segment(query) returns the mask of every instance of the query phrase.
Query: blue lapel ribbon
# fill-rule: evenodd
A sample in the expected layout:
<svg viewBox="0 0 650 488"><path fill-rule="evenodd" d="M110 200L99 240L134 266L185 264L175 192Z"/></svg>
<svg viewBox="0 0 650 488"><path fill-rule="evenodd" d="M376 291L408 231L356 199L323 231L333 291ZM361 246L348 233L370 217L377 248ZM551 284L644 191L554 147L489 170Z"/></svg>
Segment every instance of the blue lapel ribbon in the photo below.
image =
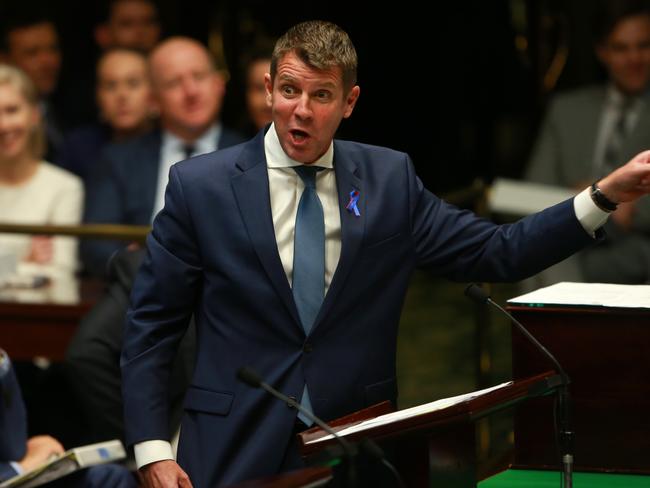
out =
<svg viewBox="0 0 650 488"><path fill-rule="evenodd" d="M354 212L354 213L356 217L360 217L360 212L357 204L360 196L360 192L357 190L352 190L350 193L350 199L347 205L346 204L346 209L350 212Z"/></svg>

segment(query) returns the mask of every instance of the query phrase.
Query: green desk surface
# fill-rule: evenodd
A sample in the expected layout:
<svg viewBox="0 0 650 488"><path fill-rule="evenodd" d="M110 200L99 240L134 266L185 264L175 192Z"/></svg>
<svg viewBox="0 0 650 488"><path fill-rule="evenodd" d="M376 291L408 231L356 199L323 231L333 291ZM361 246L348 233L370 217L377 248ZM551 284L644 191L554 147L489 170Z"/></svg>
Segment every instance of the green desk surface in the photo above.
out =
<svg viewBox="0 0 650 488"><path fill-rule="evenodd" d="M559 472L547 471L517 470L511 469L498 474L479 483L479 488L560 488L560 476ZM629 475L621 474L581 473L574 473L573 480L574 488L650 488L650 476Z"/></svg>

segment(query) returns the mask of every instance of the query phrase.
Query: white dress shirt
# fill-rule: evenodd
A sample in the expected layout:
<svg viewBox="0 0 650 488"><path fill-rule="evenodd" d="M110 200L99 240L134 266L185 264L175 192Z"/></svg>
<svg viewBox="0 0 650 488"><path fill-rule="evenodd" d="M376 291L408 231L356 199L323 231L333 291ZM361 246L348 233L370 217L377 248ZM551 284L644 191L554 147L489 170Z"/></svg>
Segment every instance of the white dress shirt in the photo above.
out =
<svg viewBox="0 0 650 488"><path fill-rule="evenodd" d="M265 135L264 146L267 163L272 216L278 249L285 273L290 284L292 283L294 236L294 226L299 202L304 186L302 180L291 167L302 165L290 159L282 150L273 123ZM333 168L333 144L331 144L326 153L313 164L327 169L317 173L316 189L323 208L325 224L325 285L327 290L330 284L340 256L341 248L341 227L335 175ZM588 188L574 198L574 210L582 226L591 236L607 219L608 213L599 209L592 201ZM159 440L151 440L136 444L134 448L136 463L139 468L152 462L175 458L170 442Z"/></svg>
<svg viewBox="0 0 650 488"><path fill-rule="evenodd" d="M289 158L281 147L273 123L265 136L265 151L267 162L271 210L277 245L284 270L290 285L292 281L295 223L299 203L304 187L303 181L292 168L303 164ZM325 292L328 289L339 261L341 249L341 225L335 174L333 167L333 143L331 143L326 153L312 164L325 169L316 174L316 190L323 208L325 231Z"/></svg>
<svg viewBox="0 0 650 488"><path fill-rule="evenodd" d="M164 197L170 169L173 164L182 160L186 159L185 146L190 145L194 146L191 156L200 155L217 150L219 139L221 135L221 124L215 123L197 140L190 144L167 131L163 131L162 136L156 194L151 219L151 222L164 205Z"/></svg>

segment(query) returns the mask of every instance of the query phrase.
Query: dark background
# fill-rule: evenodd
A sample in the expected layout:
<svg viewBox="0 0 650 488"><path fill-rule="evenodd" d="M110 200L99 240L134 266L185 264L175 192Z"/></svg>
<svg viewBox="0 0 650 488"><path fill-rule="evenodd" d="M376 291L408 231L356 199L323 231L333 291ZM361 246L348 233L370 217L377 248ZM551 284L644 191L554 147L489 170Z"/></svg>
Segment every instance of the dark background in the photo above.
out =
<svg viewBox="0 0 650 488"><path fill-rule="evenodd" d="M379 3L336 0L325 2L273 2L258 0L161 0L159 4L165 34L187 35L206 42L211 32L223 49L216 57L224 57L231 76L223 117L227 124L233 125L240 120L243 109L242 83L239 63L242 55L257 35L277 36L299 21L316 18L330 20L342 26L350 35L358 51L361 97L352 118L343 123L338 137L387 146L408 152L414 160L418 173L431 190L442 193L462 188L478 178L490 182L496 175L518 176L523 170L549 91L541 86L541 80L558 45L568 49L568 57L557 82L551 88L568 88L603 77L593 56L591 36L594 2L582 0L507 0L436 2L427 5L413 0L390 1L380 8ZM102 3L59 0L50 3L61 33L64 56L63 84L78 86L91 76L97 51L91 34Z"/></svg>

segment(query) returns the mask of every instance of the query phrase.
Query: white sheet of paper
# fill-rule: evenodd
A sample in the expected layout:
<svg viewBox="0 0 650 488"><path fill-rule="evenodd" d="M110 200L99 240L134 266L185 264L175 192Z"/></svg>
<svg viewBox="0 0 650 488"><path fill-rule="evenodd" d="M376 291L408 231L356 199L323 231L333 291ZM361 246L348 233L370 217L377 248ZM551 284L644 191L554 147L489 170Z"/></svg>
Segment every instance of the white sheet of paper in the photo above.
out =
<svg viewBox="0 0 650 488"><path fill-rule="evenodd" d="M561 282L508 300L509 304L559 305L597 306L623 308L650 308L650 285L629 285L613 284Z"/></svg>
<svg viewBox="0 0 650 488"><path fill-rule="evenodd" d="M337 432L341 436L343 436L400 420L443 409L453 405L459 404L500 388L511 385L513 381L510 381L488 388L452 397L442 399L407 409L401 410L366 420ZM312 444L325 441L332 438L332 435L328 435L321 438L315 439L307 442L307 444Z"/></svg>

